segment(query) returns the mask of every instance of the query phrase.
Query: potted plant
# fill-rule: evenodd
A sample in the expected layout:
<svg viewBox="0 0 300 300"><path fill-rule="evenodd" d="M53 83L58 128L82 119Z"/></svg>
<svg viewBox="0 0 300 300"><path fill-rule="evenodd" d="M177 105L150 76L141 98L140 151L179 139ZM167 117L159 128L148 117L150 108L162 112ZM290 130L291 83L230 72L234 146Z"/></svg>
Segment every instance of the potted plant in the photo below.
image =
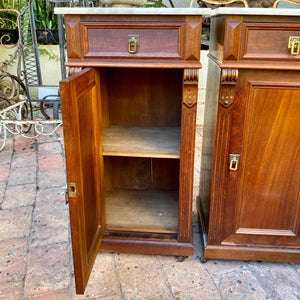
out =
<svg viewBox="0 0 300 300"><path fill-rule="evenodd" d="M49 3L44 0L35 0L34 9L35 23L37 38L39 44L58 44L58 26L57 17L54 13L54 4Z"/></svg>

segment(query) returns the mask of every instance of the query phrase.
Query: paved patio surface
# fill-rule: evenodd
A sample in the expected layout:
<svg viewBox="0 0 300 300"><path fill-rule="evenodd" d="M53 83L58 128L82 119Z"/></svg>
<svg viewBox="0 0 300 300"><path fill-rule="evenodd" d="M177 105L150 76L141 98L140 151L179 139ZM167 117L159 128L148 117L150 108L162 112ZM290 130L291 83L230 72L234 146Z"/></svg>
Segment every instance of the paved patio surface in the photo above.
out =
<svg viewBox="0 0 300 300"><path fill-rule="evenodd" d="M178 262L176 257L110 253L99 253L84 296L77 296L74 291L74 284L69 230L68 209L64 202L64 192L66 188L64 164L62 129L60 128L53 136L27 140L19 136L9 138L5 150L0 153L0 300L35 299L51 300L82 299L107 299L111 300L128 299L144 300L181 299L300 299L300 264L210 260L205 264L200 264L199 257L201 255L198 224L194 222L194 255L183 262ZM195 185L194 191L197 196L198 190L201 135L198 130L196 142Z"/></svg>

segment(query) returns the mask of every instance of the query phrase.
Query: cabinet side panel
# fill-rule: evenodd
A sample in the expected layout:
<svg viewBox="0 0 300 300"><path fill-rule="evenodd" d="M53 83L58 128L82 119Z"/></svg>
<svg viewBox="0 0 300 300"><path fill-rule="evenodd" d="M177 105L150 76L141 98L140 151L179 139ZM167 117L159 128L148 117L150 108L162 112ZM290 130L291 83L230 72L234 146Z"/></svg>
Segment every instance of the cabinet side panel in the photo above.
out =
<svg viewBox="0 0 300 300"><path fill-rule="evenodd" d="M213 61L209 60L208 71L207 87L207 91L205 103L204 125L203 132L203 140L201 156L200 186L200 192L199 213L203 213L206 228L207 230L208 224L208 218L210 202L211 183L212 179L213 156L214 150L216 130L216 124L218 104L219 89L220 75L220 68Z"/></svg>
<svg viewBox="0 0 300 300"><path fill-rule="evenodd" d="M210 41L210 55L211 55L216 58L220 61L223 61L224 49L224 44L225 24L225 17L213 17L215 18L211 18Z"/></svg>

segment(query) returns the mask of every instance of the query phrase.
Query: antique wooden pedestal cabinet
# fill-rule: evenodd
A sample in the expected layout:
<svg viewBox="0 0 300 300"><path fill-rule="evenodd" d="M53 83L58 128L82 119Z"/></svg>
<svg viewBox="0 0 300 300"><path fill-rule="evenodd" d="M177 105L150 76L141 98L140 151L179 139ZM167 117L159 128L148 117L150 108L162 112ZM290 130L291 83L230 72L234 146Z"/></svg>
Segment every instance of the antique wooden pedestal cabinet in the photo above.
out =
<svg viewBox="0 0 300 300"><path fill-rule="evenodd" d="M68 65L72 70L83 69L61 82L61 101L64 127L68 193L75 276L77 293L83 293L98 250L187 256L193 253L191 226L194 146L198 76L201 38L202 14L209 13L208 9L154 9L121 9L98 9L80 8L68 9L60 8L55 12L65 14L65 21L68 56Z"/></svg>
<svg viewBox="0 0 300 300"><path fill-rule="evenodd" d="M300 71L300 9L242 9L220 8L213 12L211 20L211 39L209 59L208 90L206 105L200 191L200 207L203 213L203 222L205 226L205 258L211 258L300 262Z"/></svg>

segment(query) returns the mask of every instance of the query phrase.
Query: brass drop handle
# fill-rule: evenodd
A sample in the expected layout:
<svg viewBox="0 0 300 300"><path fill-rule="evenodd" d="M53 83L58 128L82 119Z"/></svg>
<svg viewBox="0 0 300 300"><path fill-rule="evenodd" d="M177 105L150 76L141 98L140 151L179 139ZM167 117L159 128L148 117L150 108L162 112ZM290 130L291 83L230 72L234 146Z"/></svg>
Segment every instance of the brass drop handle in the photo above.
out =
<svg viewBox="0 0 300 300"><path fill-rule="evenodd" d="M300 37L298 36L291 36L289 37L288 48L291 49L291 54L294 55L298 55L300 52Z"/></svg>
<svg viewBox="0 0 300 300"><path fill-rule="evenodd" d="M240 159L240 155L238 154L230 154L229 159L229 169L233 171L236 171L238 168L239 163Z"/></svg>
<svg viewBox="0 0 300 300"><path fill-rule="evenodd" d="M137 52L137 48L139 45L139 35L128 35L128 52L131 54L135 54Z"/></svg>

